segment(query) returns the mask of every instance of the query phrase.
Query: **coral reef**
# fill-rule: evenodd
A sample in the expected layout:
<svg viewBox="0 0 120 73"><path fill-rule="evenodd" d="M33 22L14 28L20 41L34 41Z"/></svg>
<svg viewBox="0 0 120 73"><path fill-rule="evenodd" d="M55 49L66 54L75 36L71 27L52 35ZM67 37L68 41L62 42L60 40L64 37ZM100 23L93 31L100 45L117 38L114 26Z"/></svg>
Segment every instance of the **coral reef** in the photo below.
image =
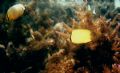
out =
<svg viewBox="0 0 120 73"><path fill-rule="evenodd" d="M29 0L31 1L25 0L17 0L12 2L15 2L10 4L5 8L4 6L6 2L4 1L5 2L1 5L2 9L0 9L0 64L0 73L120 73L120 13L119 8L117 9L112 13L112 11L104 13L103 9L103 13L95 14L87 8L87 0L82 4L83 6L74 3L71 5L68 4L64 5L57 3L57 1L45 0L44 1L40 0ZM26 9L22 10L21 11L21 7L16 9L16 4L16 3L21 5ZM78 30L78 33L76 34L75 30ZM18 15L14 16L14 14L15 13ZM85 40L82 40L84 36ZM9 12L11 14L8 16ZM76 35L77 37L78 35L77 40L76 39ZM86 43L86 39L88 39L87 41ZM75 38L75 43L74 41Z"/></svg>

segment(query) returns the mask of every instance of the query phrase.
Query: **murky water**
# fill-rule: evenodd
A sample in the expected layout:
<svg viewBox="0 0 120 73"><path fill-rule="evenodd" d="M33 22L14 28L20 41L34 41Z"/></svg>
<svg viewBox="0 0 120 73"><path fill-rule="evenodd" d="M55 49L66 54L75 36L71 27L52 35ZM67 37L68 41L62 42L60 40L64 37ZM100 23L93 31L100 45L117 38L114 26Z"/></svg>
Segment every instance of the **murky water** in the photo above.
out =
<svg viewBox="0 0 120 73"><path fill-rule="evenodd" d="M120 71L119 64L120 66L120 59L119 61L120 53L120 5L120 1L118 0L0 0L0 73L119 73Z"/></svg>

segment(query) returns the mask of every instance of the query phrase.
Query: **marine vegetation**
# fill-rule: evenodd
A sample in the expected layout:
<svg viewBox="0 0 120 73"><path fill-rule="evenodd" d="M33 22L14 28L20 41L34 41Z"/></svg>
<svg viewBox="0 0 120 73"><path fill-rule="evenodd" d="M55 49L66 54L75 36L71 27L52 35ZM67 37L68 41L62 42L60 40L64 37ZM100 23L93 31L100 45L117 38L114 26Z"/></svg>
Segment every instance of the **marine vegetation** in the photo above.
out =
<svg viewBox="0 0 120 73"><path fill-rule="evenodd" d="M88 9L87 4L87 0L81 5L72 3L71 5L67 4L65 6L60 4L56 1L46 0L29 0L31 1L23 0L16 0L15 3L11 4L8 5L6 9L5 6L4 8L5 2L1 5L3 9L0 9L0 73L120 73L120 13L119 8L112 12L106 12L105 15L101 14L93 13L93 11Z"/></svg>

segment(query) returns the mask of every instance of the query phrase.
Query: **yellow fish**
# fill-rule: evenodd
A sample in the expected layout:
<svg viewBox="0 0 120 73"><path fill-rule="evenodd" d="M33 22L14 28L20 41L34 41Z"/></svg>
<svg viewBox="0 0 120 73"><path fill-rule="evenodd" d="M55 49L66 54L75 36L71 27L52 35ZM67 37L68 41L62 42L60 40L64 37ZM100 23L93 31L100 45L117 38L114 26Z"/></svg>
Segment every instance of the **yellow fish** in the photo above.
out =
<svg viewBox="0 0 120 73"><path fill-rule="evenodd" d="M91 33L91 31L87 29L74 29L73 31L72 29L71 39L72 43L77 44L87 43L91 41L91 36L92 38Z"/></svg>
<svg viewBox="0 0 120 73"><path fill-rule="evenodd" d="M24 5L20 4L15 4L17 5L14 5L8 9L7 14L8 19L11 20L15 20L19 18L19 17L23 15L25 9Z"/></svg>

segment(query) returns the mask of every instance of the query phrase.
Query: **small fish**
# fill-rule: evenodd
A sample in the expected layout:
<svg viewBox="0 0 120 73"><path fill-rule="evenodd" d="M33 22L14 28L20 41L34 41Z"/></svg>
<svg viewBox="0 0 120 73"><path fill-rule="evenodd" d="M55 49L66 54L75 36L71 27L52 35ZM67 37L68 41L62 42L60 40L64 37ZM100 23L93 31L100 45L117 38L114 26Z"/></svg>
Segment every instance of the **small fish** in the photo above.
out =
<svg viewBox="0 0 120 73"><path fill-rule="evenodd" d="M72 43L77 44L87 43L91 41L91 36L92 38L91 33L91 31L86 29L74 29L73 31L72 29L71 39Z"/></svg>
<svg viewBox="0 0 120 73"><path fill-rule="evenodd" d="M23 4L18 4L14 5L8 9L7 14L8 19L11 20L15 20L19 18L19 17L23 15L25 8Z"/></svg>

